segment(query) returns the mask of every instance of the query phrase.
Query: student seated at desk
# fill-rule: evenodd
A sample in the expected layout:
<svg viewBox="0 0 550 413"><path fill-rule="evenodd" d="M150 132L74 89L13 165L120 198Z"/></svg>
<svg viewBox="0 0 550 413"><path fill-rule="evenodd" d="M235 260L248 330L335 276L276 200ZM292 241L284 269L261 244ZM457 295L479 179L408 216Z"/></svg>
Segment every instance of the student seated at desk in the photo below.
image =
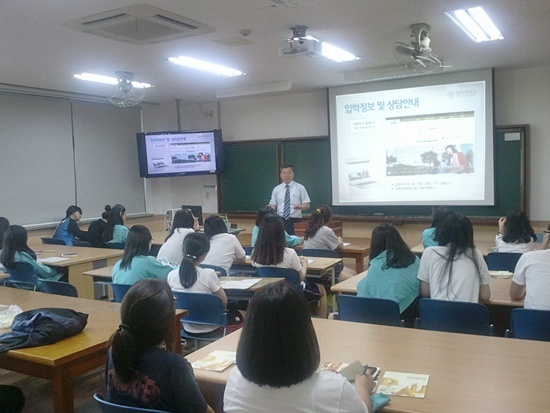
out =
<svg viewBox="0 0 550 413"><path fill-rule="evenodd" d="M161 246L157 255L158 258L165 258L173 265L180 265L183 257L183 242L186 236L199 230L199 225L198 218L195 217L190 209L183 209L177 211L174 215L171 228L169 233L165 240L164 244Z"/></svg>
<svg viewBox="0 0 550 413"><path fill-rule="evenodd" d="M320 361L320 350L307 304L299 290L294 286L287 283L269 284L255 294L250 303L248 312L237 349L236 359L237 365L230 372L224 395L224 409L225 413L290 412L360 412L365 413L371 411L370 395L374 389L374 382L370 374L356 376L354 385L347 381L345 377L332 371L317 372Z"/></svg>
<svg viewBox="0 0 550 413"><path fill-rule="evenodd" d="M254 247L257 239L260 225L266 215L275 213L275 210L268 206L258 210L256 218L255 225L252 230L251 241L251 246ZM285 230L285 239L287 247L293 247L302 244L303 240L302 238L295 235L289 235Z"/></svg>
<svg viewBox="0 0 550 413"><path fill-rule="evenodd" d="M112 403L135 407L174 412L198 412L213 413L212 408L207 405L194 378L193 370L189 362L176 351L180 337L176 326L179 322L175 316L175 306L172 292L166 283L160 280L148 279L136 283L125 296L121 305L121 323L118 330L112 334L105 370L106 400Z"/></svg>
<svg viewBox="0 0 550 413"><path fill-rule="evenodd" d="M112 243L125 243L128 236L129 229L124 225L124 221L126 216L125 207L119 204L115 204L115 205L111 207L105 228L103 236L103 241L109 244Z"/></svg>
<svg viewBox="0 0 550 413"><path fill-rule="evenodd" d="M103 237L104 231L108 220L109 214L111 207L110 205L106 205L102 214L101 218L94 221L90 223L86 240L88 242L94 247L100 247L104 244Z"/></svg>
<svg viewBox="0 0 550 413"><path fill-rule="evenodd" d="M518 209L509 211L506 217L501 217L498 222L499 228L499 232L495 238L496 250L499 252L505 252L522 253L534 250L535 244L537 238L528 218L524 212Z"/></svg>
<svg viewBox="0 0 550 413"><path fill-rule="evenodd" d="M217 274L213 269L199 267L210 250L210 244L208 238L202 234L190 234L183 240L183 251L184 255L179 269L172 270L168 275L168 283L173 291L177 291L203 293L208 294L215 294L220 298L226 307L228 304L228 299L222 287ZM182 327L189 333L204 337L217 337L221 336L221 332L217 326L207 325L188 324L184 322ZM241 311L234 307L228 308L227 312L228 324L233 326L242 324L244 318L245 312Z"/></svg>
<svg viewBox="0 0 550 413"><path fill-rule="evenodd" d="M285 232L283 219L274 213L266 216L262 222L259 230L258 239L251 256L252 266L259 267L267 266L285 268L291 268L299 272L303 294L308 303L320 302L317 311L317 315L322 318L327 318L327 302L326 291L323 285L309 282L306 278L308 263L306 257L299 257L294 249L286 247L284 235Z"/></svg>
<svg viewBox="0 0 550 413"><path fill-rule="evenodd" d="M316 249L335 250L343 247L344 245L342 238L336 236L335 232L328 225L332 217L332 211L328 205L322 205L312 213L309 219L308 225L304 233L304 249ZM338 277L339 281L343 281L350 278L356 274L356 272L350 268L344 266Z"/></svg>
<svg viewBox="0 0 550 413"><path fill-rule="evenodd" d="M242 265L246 264L246 254L241 244L236 236L228 233L227 226L223 219L220 216L214 215L207 218L204 222L204 233L210 242L210 249L203 262L205 264L218 266L224 269L228 272L233 263Z"/></svg>
<svg viewBox="0 0 550 413"><path fill-rule="evenodd" d="M357 285L357 296L363 297L389 299L398 303L402 314L414 303L419 294L419 282L417 278L420 260L409 248L395 228L389 224L381 224L374 228L371 238L370 251L370 264L367 275ZM411 316L407 317L408 321L413 320L417 313L416 309L410 308Z"/></svg>
<svg viewBox="0 0 550 413"><path fill-rule="evenodd" d="M142 225L134 225L129 231L128 236L124 250L123 258L116 263L112 270L112 277L113 283L132 285L142 279L151 278L158 278L166 281L169 272L172 271L173 267L161 263L155 258L148 254L152 244L152 236L148 228Z"/></svg>
<svg viewBox="0 0 550 413"><path fill-rule="evenodd" d="M65 217L60 223L57 227L54 233L53 238L63 240L67 245L72 246L75 238L83 241L87 241L87 232L80 230L77 223L81 218L82 213L82 209L76 205L72 205L67 208Z"/></svg>
<svg viewBox="0 0 550 413"><path fill-rule="evenodd" d="M510 296L512 300L520 300L525 298L524 307L528 309L550 310L550 250L543 250L541 251L533 251L524 253L516 264L510 288Z"/></svg>
<svg viewBox="0 0 550 413"><path fill-rule="evenodd" d="M433 217L431 227L427 229L422 232L422 243L425 248L432 246L438 246L439 244L436 238L436 234L440 229L443 222L445 218L449 215L453 213L453 211L445 207L440 206L433 209Z"/></svg>
<svg viewBox="0 0 550 413"><path fill-rule="evenodd" d="M37 276L38 285L37 289L40 289L40 279L44 279L58 281L64 276L52 268L37 262L37 257L33 250L27 245L28 234L25 228L18 225L11 225L5 232L3 240L3 248L0 256L0 260L3 266L8 269L13 268L15 263L25 263L29 264L33 267L36 278Z"/></svg>
<svg viewBox="0 0 550 413"><path fill-rule="evenodd" d="M444 221L438 239L440 246L428 247L422 255L418 274L421 296L441 300L471 302L488 301L490 297L489 283L491 278L485 261L482 254L473 244L473 228L469 219L465 216L457 214L451 214Z"/></svg>

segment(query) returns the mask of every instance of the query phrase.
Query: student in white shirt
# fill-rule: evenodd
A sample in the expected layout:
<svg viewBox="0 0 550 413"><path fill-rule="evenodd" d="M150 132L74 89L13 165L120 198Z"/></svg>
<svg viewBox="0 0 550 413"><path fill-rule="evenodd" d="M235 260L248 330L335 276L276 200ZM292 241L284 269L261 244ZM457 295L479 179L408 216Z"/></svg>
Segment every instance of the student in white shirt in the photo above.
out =
<svg viewBox="0 0 550 413"><path fill-rule="evenodd" d="M534 244L537 238L528 218L524 212L518 209L508 211L507 217L501 217L498 222L499 228L499 232L495 238L496 247L498 252L504 252L523 253L534 250Z"/></svg>
<svg viewBox="0 0 550 413"><path fill-rule="evenodd" d="M300 291L293 285L285 283L267 285L252 298L237 349L237 366L232 369L227 382L224 395L224 412L229 413L307 412L330 413L342 412L366 413L371 411L370 395L374 389L374 382L370 374L356 376L353 385L342 376L332 371L317 372L320 361L320 350L307 305Z"/></svg>
<svg viewBox="0 0 550 413"><path fill-rule="evenodd" d="M158 258L165 258L169 261L171 265L175 265L179 266L183 257L183 242L186 236L199 230L199 225L198 218L194 217L192 211L189 209L184 209L176 212L174 215L171 228L169 233L165 240L164 244L161 246L157 255Z"/></svg>
<svg viewBox="0 0 550 413"><path fill-rule="evenodd" d="M483 256L479 250L475 248L473 241L473 228L469 219L464 215L452 214L445 219L438 237L440 246L428 247L422 255L418 272L418 278L420 282L420 293L424 297L442 300L471 302L488 301L490 297L490 275Z"/></svg>
<svg viewBox="0 0 550 413"><path fill-rule="evenodd" d="M228 272L233 263L242 265L246 264L246 254L244 250L236 236L228 233L226 224L222 218L216 215L212 215L204 221L204 232L210 243L210 250L203 262L205 264L218 266L224 269Z"/></svg>
<svg viewBox="0 0 550 413"><path fill-rule="evenodd" d="M544 250L540 251L533 251L524 253L519 260L516 265L510 288L510 296L512 300L520 300L525 298L524 307L528 309L550 310L550 250Z"/></svg>

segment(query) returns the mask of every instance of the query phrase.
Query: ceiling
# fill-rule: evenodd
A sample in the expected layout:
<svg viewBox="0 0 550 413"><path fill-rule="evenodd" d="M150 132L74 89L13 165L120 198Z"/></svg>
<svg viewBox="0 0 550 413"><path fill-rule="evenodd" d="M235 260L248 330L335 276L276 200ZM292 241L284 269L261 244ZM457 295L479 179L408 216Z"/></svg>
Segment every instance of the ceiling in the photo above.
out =
<svg viewBox="0 0 550 413"><path fill-rule="evenodd" d="M89 95L106 96L111 94L111 86L73 79L72 74L83 72L111 75L120 70L136 73L133 79L156 85L147 92L146 102L159 103L179 99L183 102L207 102L216 100L216 90L254 86L272 82L291 81L293 91L303 91L344 84L351 79L365 79L401 71L392 51L394 41L410 42L410 24L425 23L431 26L431 48L450 67L444 71L459 71L484 68L518 68L550 65L550 0L319 0L317 4L299 8L291 8L279 5L270 0L116 0L0 0L0 89L9 89L12 85ZM147 4L215 28L210 33L147 45L135 45L76 31L63 25L68 21L135 4ZM292 34L290 28L297 25L309 26L308 33L349 51L360 57L357 61L337 63L322 57L279 57L279 45ZM482 5L503 33L504 40L476 44L444 15L444 11ZM228 78L173 65L166 58L183 54L245 71L246 76ZM224 42L246 44L228 47ZM239 33L243 30L250 30L248 37Z"/></svg>

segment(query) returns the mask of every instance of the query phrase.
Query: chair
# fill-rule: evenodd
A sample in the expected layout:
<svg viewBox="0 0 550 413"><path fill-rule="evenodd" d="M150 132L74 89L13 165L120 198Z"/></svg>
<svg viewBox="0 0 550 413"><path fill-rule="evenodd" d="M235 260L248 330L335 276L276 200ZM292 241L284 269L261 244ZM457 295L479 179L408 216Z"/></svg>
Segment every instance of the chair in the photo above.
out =
<svg viewBox="0 0 550 413"><path fill-rule="evenodd" d="M337 252L332 250L316 249L302 249L296 252L300 256L319 257L334 258L340 258ZM338 277L343 269L343 263L341 263L335 266L335 276Z"/></svg>
<svg viewBox="0 0 550 413"><path fill-rule="evenodd" d="M257 269L259 277L267 277L284 278L288 282L298 287L301 291L302 289L300 277L298 271L290 268L269 267L258 267Z"/></svg>
<svg viewBox="0 0 550 413"><path fill-rule="evenodd" d="M394 301L387 299L360 297L343 294L337 296L338 308L338 314L334 317L339 320L394 326L404 326L404 322L400 318L400 312L399 305Z"/></svg>
<svg viewBox="0 0 550 413"><path fill-rule="evenodd" d="M181 333L181 337L185 339L189 339L197 341L214 341L226 334L228 323L224 305L220 297L212 294L188 292L172 291L176 300L176 309L188 309L188 315L182 321L182 323L202 325L206 325L222 327L219 337L202 337L186 331L182 329Z"/></svg>
<svg viewBox="0 0 550 413"><path fill-rule="evenodd" d="M119 303L121 303L125 295L132 286L133 285L111 283L111 285L113 292L113 301Z"/></svg>
<svg viewBox="0 0 550 413"><path fill-rule="evenodd" d="M118 242L114 242L112 243L106 243L107 247L113 249L122 249L122 251L125 247L125 243Z"/></svg>
<svg viewBox="0 0 550 413"><path fill-rule="evenodd" d="M505 336L531 340L550 341L550 311L546 310L539 310L531 309L517 308L511 311L510 318L511 329L505 331Z"/></svg>
<svg viewBox="0 0 550 413"><path fill-rule="evenodd" d="M536 233L535 236L536 234L536 239L535 243L542 243L544 238L544 234L542 233Z"/></svg>
<svg viewBox="0 0 550 413"><path fill-rule="evenodd" d="M105 400L101 394L95 393L93 396L98 403L102 412L105 413L165 413L169 412L136 407L134 407L121 405L112 403Z"/></svg>
<svg viewBox="0 0 550 413"><path fill-rule="evenodd" d="M76 287L69 283L65 282L56 281L48 280L42 280L40 281L43 292L50 294L54 294L72 297L78 297L78 293Z"/></svg>
<svg viewBox="0 0 550 413"><path fill-rule="evenodd" d="M486 257L487 266L489 270L514 272L517 262L522 254L520 253L494 252L490 252Z"/></svg>
<svg viewBox="0 0 550 413"><path fill-rule="evenodd" d="M62 245L66 245L65 241L61 240L63 239L49 238L45 237L41 237L43 244L47 244Z"/></svg>
<svg viewBox="0 0 550 413"><path fill-rule="evenodd" d="M250 256L251 255L254 248L253 246L247 246L243 247L244 250L246 255Z"/></svg>
<svg viewBox="0 0 550 413"><path fill-rule="evenodd" d="M38 279L35 275L34 269L32 265L28 263L20 262L15 262L11 268L6 268L5 270L9 275L9 277L1 281L3 286L11 286L15 288L19 288L36 291Z"/></svg>
<svg viewBox="0 0 550 413"><path fill-rule="evenodd" d="M215 265L205 264L200 264L199 266L203 268L207 268L212 269L218 273L218 277L224 276L222 277L224 277L228 276L227 271L223 268Z"/></svg>
<svg viewBox="0 0 550 413"><path fill-rule="evenodd" d="M419 302L419 316L415 321L415 328L425 329L438 331L468 334L487 335L491 336L495 334L493 325L489 324L489 311L486 305L475 303L439 300L423 298Z"/></svg>
<svg viewBox="0 0 550 413"><path fill-rule="evenodd" d="M91 247L92 245L88 242L80 240L75 240L77 239L73 240L73 246L86 247Z"/></svg>

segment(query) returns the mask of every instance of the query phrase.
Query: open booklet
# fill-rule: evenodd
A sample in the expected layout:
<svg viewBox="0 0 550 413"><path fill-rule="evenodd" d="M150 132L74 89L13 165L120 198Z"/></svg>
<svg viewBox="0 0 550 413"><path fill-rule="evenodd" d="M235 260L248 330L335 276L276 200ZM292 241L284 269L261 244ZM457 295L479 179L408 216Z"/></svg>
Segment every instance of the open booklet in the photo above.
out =
<svg viewBox="0 0 550 413"><path fill-rule="evenodd" d="M372 375L375 382L377 382L380 370L378 367L364 365L359 361L357 360L351 363L329 362L324 364L320 369L320 371L330 370L338 373L345 377L348 381L353 382L356 376L368 372Z"/></svg>
<svg viewBox="0 0 550 413"><path fill-rule="evenodd" d="M380 379L377 392L387 395L408 397L421 398L425 398L429 378L428 374L407 373L401 372L386 371L381 379Z"/></svg>
<svg viewBox="0 0 550 413"><path fill-rule="evenodd" d="M204 370L220 372L232 365L236 362L236 352L227 351L215 350L207 356L203 358L192 363L192 367L197 369Z"/></svg>

